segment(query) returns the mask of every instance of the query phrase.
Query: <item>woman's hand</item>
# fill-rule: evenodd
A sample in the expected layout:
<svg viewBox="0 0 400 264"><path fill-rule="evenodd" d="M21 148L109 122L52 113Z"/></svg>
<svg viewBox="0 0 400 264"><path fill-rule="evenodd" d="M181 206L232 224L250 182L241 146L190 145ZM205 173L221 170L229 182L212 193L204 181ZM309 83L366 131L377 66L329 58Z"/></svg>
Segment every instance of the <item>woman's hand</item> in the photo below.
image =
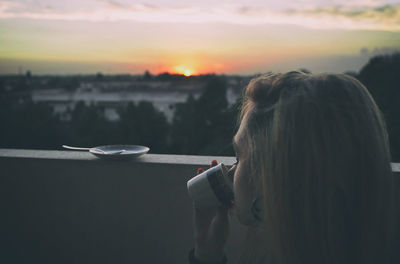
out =
<svg viewBox="0 0 400 264"><path fill-rule="evenodd" d="M195 249L194 253L197 260L201 262L209 263L218 262L222 260L224 256L224 250L229 234L229 217L228 215L229 207L223 207L208 209L198 209L194 206L194 227ZM213 161L211 166L217 165L217 161ZM198 174L202 172L199 168Z"/></svg>

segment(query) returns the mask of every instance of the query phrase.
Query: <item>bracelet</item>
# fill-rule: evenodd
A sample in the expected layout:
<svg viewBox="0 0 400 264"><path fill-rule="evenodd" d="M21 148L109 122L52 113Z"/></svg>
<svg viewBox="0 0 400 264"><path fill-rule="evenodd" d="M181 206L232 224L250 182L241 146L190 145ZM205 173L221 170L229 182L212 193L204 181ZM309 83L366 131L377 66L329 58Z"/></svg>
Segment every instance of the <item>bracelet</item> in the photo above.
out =
<svg viewBox="0 0 400 264"><path fill-rule="evenodd" d="M195 258L194 250L195 252L194 248L192 248L189 253L188 260L189 258L189 263L192 264L207 264L202 262L201 262ZM221 261L217 262L213 262L213 264L226 264L227 262L227 257L224 255Z"/></svg>

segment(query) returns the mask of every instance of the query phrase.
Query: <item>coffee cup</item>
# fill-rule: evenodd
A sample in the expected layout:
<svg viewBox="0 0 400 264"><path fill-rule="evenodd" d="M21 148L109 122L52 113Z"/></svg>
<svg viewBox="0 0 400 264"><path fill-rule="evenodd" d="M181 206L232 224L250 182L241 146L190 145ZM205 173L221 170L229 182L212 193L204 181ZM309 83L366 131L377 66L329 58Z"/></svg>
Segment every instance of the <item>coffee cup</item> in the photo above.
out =
<svg viewBox="0 0 400 264"><path fill-rule="evenodd" d="M219 164L209 169L194 177L187 182L187 186L188 192L190 196L194 202L195 207L200 209L213 208L221 206L228 206L232 205L233 199L233 186L232 182L228 177L228 169L223 163L219 163Z"/></svg>

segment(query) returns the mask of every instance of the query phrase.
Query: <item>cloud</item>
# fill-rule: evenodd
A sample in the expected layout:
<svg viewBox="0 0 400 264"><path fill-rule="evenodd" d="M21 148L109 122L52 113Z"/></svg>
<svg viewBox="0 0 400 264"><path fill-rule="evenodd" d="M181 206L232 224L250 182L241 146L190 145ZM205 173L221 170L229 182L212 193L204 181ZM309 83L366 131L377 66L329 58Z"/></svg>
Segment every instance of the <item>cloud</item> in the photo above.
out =
<svg viewBox="0 0 400 264"><path fill-rule="evenodd" d="M248 6L243 6L236 9L236 14L240 17L245 17L249 22L252 21L262 23L271 23L294 24L304 26L311 28L326 28L357 29L377 30L400 31L400 4L394 5L387 5L379 6L373 5L369 1L367 6L353 5L342 5L322 7L311 7L305 8L287 9L280 12L272 12L267 9L259 8Z"/></svg>
<svg viewBox="0 0 400 264"><path fill-rule="evenodd" d="M0 14L11 13L17 13L26 6L21 3L8 1L4 1L0 3Z"/></svg>
<svg viewBox="0 0 400 264"><path fill-rule="evenodd" d="M55 9L50 5L46 5L45 9L49 11L53 11Z"/></svg>
<svg viewBox="0 0 400 264"><path fill-rule="evenodd" d="M258 25L263 24L289 24L318 29L340 29L400 31L400 4L377 6L378 0L360 0L350 4L344 5L342 0L333 1L339 5L331 6L312 7L280 10L274 10L264 7L258 7L247 5L240 6L226 5L207 7L192 6L176 7L164 7L147 4L122 4L116 0L96 0L103 3L92 8L71 10L67 11L61 8L52 7L51 9L43 7L31 8L27 6L9 1L0 2L0 19L15 18L23 18L49 20L86 21L117 21L121 20L156 23L207 23L218 22L232 24Z"/></svg>
<svg viewBox="0 0 400 264"><path fill-rule="evenodd" d="M123 6L125 5L119 3L115 1L107 0L99 0L99 1L104 3L113 8L119 8L117 9L122 8L122 9L127 7Z"/></svg>
<svg viewBox="0 0 400 264"><path fill-rule="evenodd" d="M358 7L340 6L336 6L320 8L309 9L303 10L288 10L288 13L293 14L302 14L314 16L322 16L326 15L328 16L349 18L362 19L370 19L378 21L386 21L392 19L394 19L397 23L400 22L400 5L385 5L378 7Z"/></svg>
<svg viewBox="0 0 400 264"><path fill-rule="evenodd" d="M322 8L318 8L306 10L300 10L292 11L293 14L299 14L308 17L314 17L320 19L325 19L329 18L338 19L339 21L346 22L356 28L367 29L375 29L400 31L400 5L385 5L378 7L355 7L351 8L346 6L339 6Z"/></svg>
<svg viewBox="0 0 400 264"><path fill-rule="evenodd" d="M396 5L390 5L376 6L377 1L365 1L362 6L359 0L357 4L320 7L314 7L290 9L272 13L269 9L257 8L249 6L243 6L236 9L236 14L242 18L244 17L251 21L262 23L270 23L275 24L279 23L286 24L294 24L310 28L349 29L383 30L394 31L400 31L400 4Z"/></svg>

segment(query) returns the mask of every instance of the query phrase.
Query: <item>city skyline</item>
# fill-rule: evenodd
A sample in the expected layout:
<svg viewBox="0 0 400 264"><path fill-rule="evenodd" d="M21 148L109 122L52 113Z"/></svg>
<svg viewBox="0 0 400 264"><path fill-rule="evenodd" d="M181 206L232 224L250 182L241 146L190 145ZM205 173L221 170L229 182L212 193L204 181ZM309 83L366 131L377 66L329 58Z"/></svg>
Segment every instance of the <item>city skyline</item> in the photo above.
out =
<svg viewBox="0 0 400 264"><path fill-rule="evenodd" d="M155 74L163 72L178 73L186 75L212 73L237 74L250 74L268 71L284 71L301 68L306 68L314 72L335 72L358 71L372 56L400 51L400 2L384 0L328 1L324 0L244 1L192 1L181 3L159 0L150 3L119 0L112 1L106 0L65 1L55 0L20 0L16 1L1 1L0 8L0 74L17 73L22 70L29 70L34 74L89 74L99 72L110 74L124 73L139 74L147 70Z"/></svg>

